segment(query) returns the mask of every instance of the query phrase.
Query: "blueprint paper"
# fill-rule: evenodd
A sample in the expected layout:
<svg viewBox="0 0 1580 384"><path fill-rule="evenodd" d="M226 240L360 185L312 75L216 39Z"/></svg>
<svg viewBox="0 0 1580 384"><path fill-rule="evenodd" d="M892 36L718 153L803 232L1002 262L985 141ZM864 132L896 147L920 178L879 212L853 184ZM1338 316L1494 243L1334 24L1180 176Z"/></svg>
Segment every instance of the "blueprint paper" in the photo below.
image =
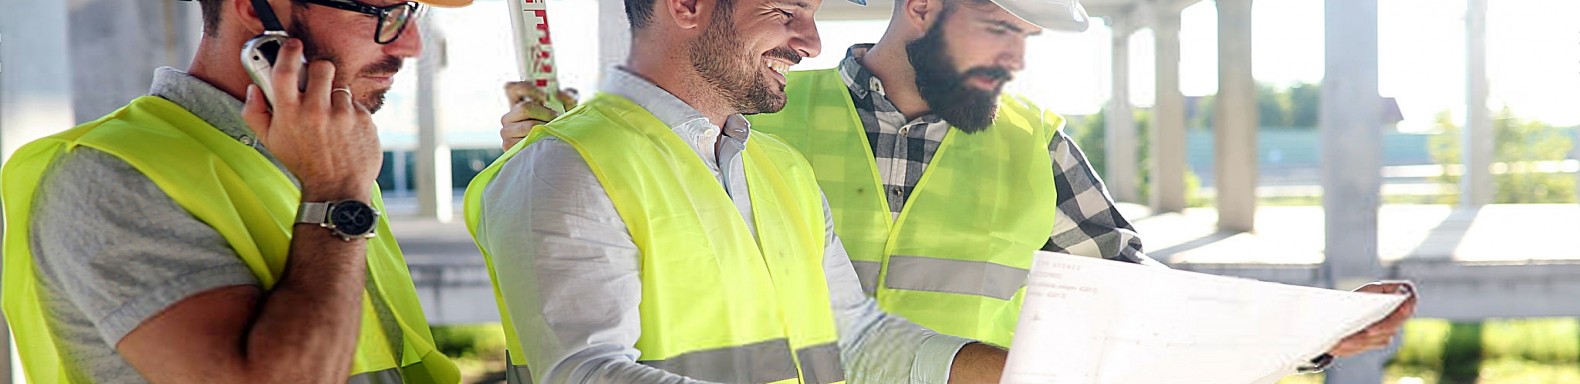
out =
<svg viewBox="0 0 1580 384"><path fill-rule="evenodd" d="M1274 383L1346 337L1387 316L1408 296L1349 292L1256 281L1039 251L1027 281L1028 287L1002 384L1149 384L1160 383L1197 384Z"/></svg>

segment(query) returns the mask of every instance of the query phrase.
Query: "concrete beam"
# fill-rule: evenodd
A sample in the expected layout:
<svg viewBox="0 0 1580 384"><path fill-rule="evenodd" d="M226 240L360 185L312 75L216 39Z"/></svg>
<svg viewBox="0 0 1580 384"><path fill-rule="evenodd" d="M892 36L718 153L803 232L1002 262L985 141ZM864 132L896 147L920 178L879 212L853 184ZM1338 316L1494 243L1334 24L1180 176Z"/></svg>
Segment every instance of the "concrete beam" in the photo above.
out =
<svg viewBox="0 0 1580 384"><path fill-rule="evenodd" d="M1284 284L1327 288L1320 265L1302 264L1218 264L1196 263L1176 263L1168 266L1175 269L1224 276L1231 276Z"/></svg>
<svg viewBox="0 0 1580 384"><path fill-rule="evenodd" d="M1377 15L1376 0L1333 0L1326 4L1327 15L1342 16L1326 18L1326 71L1322 91L1319 123L1322 134L1322 180L1325 218L1327 264L1336 284L1352 279L1370 280L1381 272L1377 256L1377 213L1379 205L1382 133L1380 96L1378 92Z"/></svg>
<svg viewBox="0 0 1580 384"><path fill-rule="evenodd" d="M432 325L452 325L496 322L500 321L498 309L494 296L492 283L485 266L480 263L458 264L436 264L413 261L408 267L414 282L418 297L428 321Z"/></svg>
<svg viewBox="0 0 1580 384"><path fill-rule="evenodd" d="M857 20L889 20L893 8L893 1L870 0L866 6L858 5L841 0L825 2L818 11L816 17L820 21ZM1137 7L1157 7L1164 10L1171 10L1176 13L1200 1L1201 0L1132 0L1130 1L1104 2L1084 2L1083 5L1091 17L1110 18L1121 15L1132 14Z"/></svg>
<svg viewBox="0 0 1580 384"><path fill-rule="evenodd" d="M70 2L68 44L71 60L76 63L93 63L98 65L85 65L73 67L72 85L74 90L75 122L91 121L122 107L132 99L147 94L155 68L163 66L186 68L190 63L202 36L200 10L197 2L161 1L79 0Z"/></svg>
<svg viewBox="0 0 1580 384"><path fill-rule="evenodd" d="M1325 69L1320 106L1320 127L1322 143L1322 177L1325 224L1325 262L1323 266L1330 288L1351 289L1380 278L1384 273L1378 259L1378 219L1381 179L1382 123L1381 99L1378 92L1378 0L1330 0L1325 3ZM1338 361L1340 368L1329 372L1325 379L1328 384L1380 383L1387 352L1382 350Z"/></svg>
<svg viewBox="0 0 1580 384"><path fill-rule="evenodd" d="M1180 44L1179 39L1180 13L1158 9L1152 24L1155 38L1156 99L1152 114L1151 147L1152 152L1151 205L1156 213L1177 212L1185 208L1185 170L1186 158L1184 97L1180 89Z"/></svg>
<svg viewBox="0 0 1580 384"><path fill-rule="evenodd" d="M889 20L893 9L893 1L883 0L870 0L866 6L859 5L843 0L825 1L815 15L816 21L841 21L864 20ZM614 4L623 4L617 0ZM871 38L876 41L877 36ZM623 7L620 14L623 15Z"/></svg>
<svg viewBox="0 0 1580 384"><path fill-rule="evenodd" d="M1459 263L1448 260L1426 260L1406 259L1389 266L1379 279L1401 279L1413 281L1421 292L1416 317L1445 319L1457 321L1479 321L1497 318L1580 317L1580 302L1570 298L1580 297L1580 262L1571 261L1524 264L1481 264ZM1234 264L1204 264L1183 263L1169 265L1175 269L1303 286L1327 287L1327 279L1320 265Z"/></svg>
<svg viewBox="0 0 1580 384"><path fill-rule="evenodd" d="M623 64L627 59L631 42L631 29L624 10L624 2L620 0L597 0L599 56L598 78L601 82L603 73L614 66ZM591 96L591 90L582 90L582 94Z"/></svg>
<svg viewBox="0 0 1580 384"><path fill-rule="evenodd" d="M1477 321L1498 318L1554 317L1580 317L1580 302L1571 299L1580 296L1580 262L1560 262L1540 264L1471 264L1440 260L1403 260L1385 269L1378 279L1405 279L1414 281L1422 292L1416 317L1421 318L1438 318L1459 321ZM436 325L467 324L499 321L486 269L479 263L434 262L413 260L409 268L430 323ZM1180 263L1169 265L1174 269L1294 285L1328 288L1328 279L1322 266L1310 264L1227 264Z"/></svg>
<svg viewBox="0 0 1580 384"><path fill-rule="evenodd" d="M1122 16L1108 19L1109 24L1114 33L1111 40L1111 97L1105 112L1106 176L1105 180L1107 188L1116 201L1134 202L1138 200L1138 173L1137 149L1139 145L1132 107L1129 101L1129 32L1131 28Z"/></svg>
<svg viewBox="0 0 1580 384"><path fill-rule="evenodd" d="M1558 317L1580 317L1580 302L1569 299L1580 296L1580 263L1571 262L1527 265L1464 264L1446 261L1406 260L1391 266L1379 279L1405 279L1414 281L1422 292L1417 313L1417 318L1436 318L1460 321L1477 321L1498 318ZM431 323L436 325L467 324L498 321L491 284L485 268L479 263L438 264L414 261L410 268L420 299ZM1240 277L1285 284L1327 288L1327 280L1320 265L1238 264L1206 264L1183 263L1169 265L1174 269L1219 275Z"/></svg>
<svg viewBox="0 0 1580 384"><path fill-rule="evenodd" d="M1258 168L1257 139L1259 125L1256 95L1257 90L1252 71L1252 0L1218 0L1218 75L1219 83L1214 118L1216 201L1220 230L1230 232L1249 232L1254 230Z"/></svg>
<svg viewBox="0 0 1580 384"><path fill-rule="evenodd" d="M1464 207L1479 207L1493 202L1495 186L1490 167L1494 160L1494 141L1493 122L1488 103L1490 85L1487 70L1486 18L1487 0L1467 0L1466 21L1466 97L1467 113L1462 136L1461 150L1464 169L1460 182L1460 205Z"/></svg>
<svg viewBox="0 0 1580 384"><path fill-rule="evenodd" d="M445 66L446 42L442 31L428 18L423 18L422 23L424 50L417 61L417 94L418 144L416 153L418 213L421 217L433 218L441 222L450 222L453 218L453 206L454 192L451 170L451 150L446 140L441 108L437 108L438 101L442 99L439 93L440 73Z"/></svg>

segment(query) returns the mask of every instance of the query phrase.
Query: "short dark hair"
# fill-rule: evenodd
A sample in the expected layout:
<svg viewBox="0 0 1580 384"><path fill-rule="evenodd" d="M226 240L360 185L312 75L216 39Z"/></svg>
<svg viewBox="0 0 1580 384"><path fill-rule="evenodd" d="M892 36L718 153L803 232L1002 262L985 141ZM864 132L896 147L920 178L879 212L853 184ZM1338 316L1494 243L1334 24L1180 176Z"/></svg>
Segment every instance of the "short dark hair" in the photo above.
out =
<svg viewBox="0 0 1580 384"><path fill-rule="evenodd" d="M213 35L217 29L224 4L228 0L194 0L199 3L203 27L203 34L205 37ZM301 6L305 4L302 0L292 0L293 5L297 6ZM235 0L238 1L252 1L250 0Z"/></svg>
<svg viewBox="0 0 1580 384"><path fill-rule="evenodd" d="M203 36L211 36L215 31L219 21L221 10L224 0L196 0L200 5L203 29Z"/></svg>
<svg viewBox="0 0 1580 384"><path fill-rule="evenodd" d="M651 24L656 0L625 0L624 5L628 20L633 31L644 28Z"/></svg>
<svg viewBox="0 0 1580 384"><path fill-rule="evenodd" d="M633 31L647 27L652 23L655 5L658 0L625 0L624 3L628 20ZM716 12L727 13L733 11L733 4L734 0L716 0Z"/></svg>
<svg viewBox="0 0 1580 384"><path fill-rule="evenodd" d="M952 9L958 6L963 5L975 8L986 7L986 6L997 5L991 1L993 0L946 0L945 5L946 9Z"/></svg>

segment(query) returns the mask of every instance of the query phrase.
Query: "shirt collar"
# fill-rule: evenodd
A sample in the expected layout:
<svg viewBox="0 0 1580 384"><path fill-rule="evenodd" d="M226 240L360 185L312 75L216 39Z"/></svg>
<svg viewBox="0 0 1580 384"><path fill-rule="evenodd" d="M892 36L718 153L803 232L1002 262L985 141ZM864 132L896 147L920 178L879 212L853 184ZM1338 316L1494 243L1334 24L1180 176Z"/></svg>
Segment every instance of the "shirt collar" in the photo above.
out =
<svg viewBox="0 0 1580 384"><path fill-rule="evenodd" d="M662 88L622 67L616 67L607 74L600 87L601 91L625 97L655 116L658 120L688 140L695 136L717 136L721 128L711 123L699 111ZM740 114L734 114L727 117L723 130L725 135L736 139L745 140L749 133L750 123Z"/></svg>
<svg viewBox="0 0 1580 384"><path fill-rule="evenodd" d="M240 116L244 105L242 101L210 84L183 71L169 67L160 67L155 72L149 94L169 100L228 135L250 145L256 142L254 133Z"/></svg>
<svg viewBox="0 0 1580 384"><path fill-rule="evenodd" d="M866 52L876 44L855 44L848 48L845 58L839 63L839 72L855 98L862 99L867 98L870 93L884 94L881 82L862 64L861 59Z"/></svg>
<svg viewBox="0 0 1580 384"><path fill-rule="evenodd" d="M839 65L838 69L850 92L855 106L859 113L874 114L878 111L893 112L881 114L875 118L882 120L896 120L889 122L897 127L919 123L934 124L943 122L936 114L930 113L918 117L909 121L905 121L904 116L899 114L897 109L887 97L882 81L871 72L862 62L862 58L875 44L853 44L847 51L846 55Z"/></svg>

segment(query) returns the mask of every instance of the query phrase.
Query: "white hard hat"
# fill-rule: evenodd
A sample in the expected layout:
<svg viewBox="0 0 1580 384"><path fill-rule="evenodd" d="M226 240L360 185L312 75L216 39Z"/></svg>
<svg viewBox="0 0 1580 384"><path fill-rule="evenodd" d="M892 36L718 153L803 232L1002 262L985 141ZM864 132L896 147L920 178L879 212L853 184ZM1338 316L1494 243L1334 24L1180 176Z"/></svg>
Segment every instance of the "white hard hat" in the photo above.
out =
<svg viewBox="0 0 1580 384"><path fill-rule="evenodd" d="M1069 32L1084 32L1089 26L1089 16L1078 0L991 0L996 4L1018 17L1030 23L1049 30Z"/></svg>

